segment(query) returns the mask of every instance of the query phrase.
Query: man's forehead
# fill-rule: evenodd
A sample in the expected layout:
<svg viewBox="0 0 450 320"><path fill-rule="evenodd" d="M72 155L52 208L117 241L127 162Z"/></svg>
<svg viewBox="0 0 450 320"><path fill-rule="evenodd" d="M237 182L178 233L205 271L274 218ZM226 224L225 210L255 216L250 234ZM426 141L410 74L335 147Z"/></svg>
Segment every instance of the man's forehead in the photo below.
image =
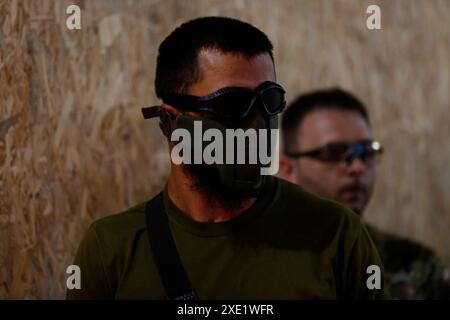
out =
<svg viewBox="0 0 450 320"><path fill-rule="evenodd" d="M275 81L275 74L273 61L268 53L264 53L249 57L247 55L235 53L225 53L217 49L204 49L199 52L198 61L201 74L201 80L192 86L190 93L194 95L203 95L225 87L236 87L255 88L264 81Z"/></svg>
<svg viewBox="0 0 450 320"><path fill-rule="evenodd" d="M371 133L369 125L362 115L355 111L340 110L331 108L332 109L321 109L315 110L306 115L303 120L298 129L298 140L303 148L311 148L320 146L328 143L339 142L343 142L352 143L371 138Z"/></svg>

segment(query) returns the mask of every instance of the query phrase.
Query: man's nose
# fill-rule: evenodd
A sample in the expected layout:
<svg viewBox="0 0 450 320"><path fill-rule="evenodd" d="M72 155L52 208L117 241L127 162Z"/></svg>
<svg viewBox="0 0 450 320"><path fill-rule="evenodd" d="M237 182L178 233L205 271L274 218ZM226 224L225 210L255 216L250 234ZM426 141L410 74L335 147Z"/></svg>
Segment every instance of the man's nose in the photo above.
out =
<svg viewBox="0 0 450 320"><path fill-rule="evenodd" d="M359 157L356 157L352 159L351 163L347 164L347 169L349 173L354 174L360 174L364 172L367 168L367 164Z"/></svg>

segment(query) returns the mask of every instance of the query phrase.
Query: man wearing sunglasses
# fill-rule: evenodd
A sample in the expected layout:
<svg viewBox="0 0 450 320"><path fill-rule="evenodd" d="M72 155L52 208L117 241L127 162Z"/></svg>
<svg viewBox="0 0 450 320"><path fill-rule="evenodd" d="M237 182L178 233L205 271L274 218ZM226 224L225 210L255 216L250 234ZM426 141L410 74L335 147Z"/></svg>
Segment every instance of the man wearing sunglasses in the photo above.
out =
<svg viewBox="0 0 450 320"><path fill-rule="evenodd" d="M189 159L180 165L172 161L167 186L158 196L123 213L104 218L92 224L80 246L75 261L82 273L81 290L68 290L68 298L79 299L105 298L112 299L281 299L376 299L385 297L382 279L372 281L367 270L378 267L378 278L382 277L381 261L373 244L356 215L336 203L324 200L305 192L297 186L272 176L260 174L264 163L196 163ZM189 21L172 32L161 44L157 61L155 88L162 105L143 108L144 118L158 117L171 151L178 145L173 138L174 132L193 132L198 124L221 133L230 129L277 130L278 114L285 108L284 89L276 82L272 45L266 35L249 24L229 18L209 17ZM257 142L274 154L273 139L268 135ZM245 149L225 156L232 159L255 147L248 144ZM202 148L204 141L193 141L194 159L198 147Z"/></svg>
<svg viewBox="0 0 450 320"><path fill-rule="evenodd" d="M376 176L376 164L383 151L382 144L373 138L370 128L368 114L363 104L350 93L337 89L317 91L305 94L297 98L284 113L282 123L284 145L280 168L281 176L320 196L338 201L348 207L361 216L370 199ZM391 297L397 299L431 299L448 298L448 285L446 281L445 268L431 250L415 242L382 232L371 226L365 224L379 251L385 268L387 281L389 285Z"/></svg>

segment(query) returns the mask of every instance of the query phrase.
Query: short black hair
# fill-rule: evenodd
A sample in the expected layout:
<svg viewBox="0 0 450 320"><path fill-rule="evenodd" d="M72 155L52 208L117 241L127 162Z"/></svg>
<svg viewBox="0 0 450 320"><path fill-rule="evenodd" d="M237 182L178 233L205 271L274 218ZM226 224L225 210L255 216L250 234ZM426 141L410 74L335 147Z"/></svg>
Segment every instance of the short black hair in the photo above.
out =
<svg viewBox="0 0 450 320"><path fill-rule="evenodd" d="M217 49L225 53L237 53L252 57L264 53L269 53L273 61L273 56L272 52L273 46L269 39L262 31L247 23L235 19L223 17L202 17L186 22L174 30L160 45L159 50L156 67L155 86L156 95L160 98L167 94L174 93L184 93L187 88L201 79L201 71L198 64L198 54L201 49Z"/></svg>
<svg viewBox="0 0 450 320"><path fill-rule="evenodd" d="M357 112L370 124L369 118L365 105L356 97L348 92L338 88L333 88L331 89L326 89L309 92L298 97L295 101L290 104L282 116L282 121L283 147L284 152L288 152L289 146L297 145L298 135L298 129L306 115L317 110L332 109Z"/></svg>

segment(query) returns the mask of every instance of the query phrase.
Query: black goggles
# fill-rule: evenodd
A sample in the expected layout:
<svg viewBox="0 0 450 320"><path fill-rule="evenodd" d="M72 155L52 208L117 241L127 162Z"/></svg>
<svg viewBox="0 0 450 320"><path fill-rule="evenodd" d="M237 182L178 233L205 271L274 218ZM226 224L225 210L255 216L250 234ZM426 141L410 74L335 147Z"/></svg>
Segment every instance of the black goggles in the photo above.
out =
<svg viewBox="0 0 450 320"><path fill-rule="evenodd" d="M183 111L199 112L206 113L219 118L232 119L241 119L247 116L257 106L263 110L267 115L272 116L282 112L286 105L284 89L278 84L270 81L266 81L254 89L238 87L229 87L220 89L208 95L199 97L195 96L180 94L168 94L162 98L163 102L173 107ZM145 119L156 116L153 110L153 107L147 107L142 109Z"/></svg>
<svg viewBox="0 0 450 320"><path fill-rule="evenodd" d="M293 158L310 157L326 162L335 163L343 162L347 165L350 165L357 157L366 163L370 163L379 155L383 152L383 148L380 143L381 142L370 140L366 140L361 142L352 144L344 143L331 143L317 149L305 152L297 152L291 153L287 152L286 155Z"/></svg>

